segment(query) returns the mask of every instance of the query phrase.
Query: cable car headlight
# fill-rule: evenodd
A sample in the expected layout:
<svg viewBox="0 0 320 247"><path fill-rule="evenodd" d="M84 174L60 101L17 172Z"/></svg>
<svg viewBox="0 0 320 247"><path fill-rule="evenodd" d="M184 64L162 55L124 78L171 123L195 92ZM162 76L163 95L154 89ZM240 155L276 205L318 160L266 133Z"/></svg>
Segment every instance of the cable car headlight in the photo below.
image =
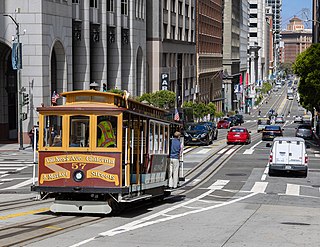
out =
<svg viewBox="0 0 320 247"><path fill-rule="evenodd" d="M84 177L84 172L80 170L78 170L74 172L73 175L73 179L77 182L79 182L83 181Z"/></svg>

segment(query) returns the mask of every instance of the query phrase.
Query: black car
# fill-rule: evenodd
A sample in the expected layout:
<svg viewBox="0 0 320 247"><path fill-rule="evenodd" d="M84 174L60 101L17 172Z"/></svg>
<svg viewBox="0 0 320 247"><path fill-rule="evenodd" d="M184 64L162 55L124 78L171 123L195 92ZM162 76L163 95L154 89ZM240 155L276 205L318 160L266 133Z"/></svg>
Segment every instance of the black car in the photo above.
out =
<svg viewBox="0 0 320 247"><path fill-rule="evenodd" d="M237 114L233 116L236 118L236 123L240 125L243 123L244 123L243 115Z"/></svg>
<svg viewBox="0 0 320 247"><path fill-rule="evenodd" d="M262 140L272 140L276 137L283 136L283 131L281 127L282 126L274 125L267 125L262 132Z"/></svg>
<svg viewBox="0 0 320 247"><path fill-rule="evenodd" d="M213 131L207 124L199 123L194 123L192 124L188 124L185 126L184 135L184 144L187 145L193 144L200 145L209 145L213 140Z"/></svg>
<svg viewBox="0 0 320 247"><path fill-rule="evenodd" d="M201 122L198 124L206 124L212 129L213 133L213 140L217 140L218 134L218 130L217 126L215 122L208 121L206 122Z"/></svg>

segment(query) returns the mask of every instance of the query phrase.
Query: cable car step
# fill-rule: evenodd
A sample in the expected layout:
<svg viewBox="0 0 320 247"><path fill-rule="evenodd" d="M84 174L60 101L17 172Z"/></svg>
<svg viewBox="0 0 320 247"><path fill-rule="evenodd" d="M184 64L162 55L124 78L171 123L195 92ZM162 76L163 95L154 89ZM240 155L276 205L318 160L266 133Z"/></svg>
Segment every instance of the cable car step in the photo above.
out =
<svg viewBox="0 0 320 247"><path fill-rule="evenodd" d="M128 203L137 201L147 199L152 197L153 196L149 194L146 194L142 195L133 197L123 198L122 198L121 202L123 202Z"/></svg>

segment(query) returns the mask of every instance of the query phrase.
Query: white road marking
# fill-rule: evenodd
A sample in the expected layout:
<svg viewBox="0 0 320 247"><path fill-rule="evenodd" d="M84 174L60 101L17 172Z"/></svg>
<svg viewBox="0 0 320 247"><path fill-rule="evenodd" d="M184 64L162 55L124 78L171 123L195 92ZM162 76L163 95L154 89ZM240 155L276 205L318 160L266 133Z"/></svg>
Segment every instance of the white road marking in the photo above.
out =
<svg viewBox="0 0 320 247"><path fill-rule="evenodd" d="M243 154L251 154L249 155L253 154L254 150L255 149L246 149Z"/></svg>
<svg viewBox="0 0 320 247"><path fill-rule="evenodd" d="M0 190L11 190L20 188L27 185L32 184L33 178L31 178L25 181L10 187L4 188Z"/></svg>
<svg viewBox="0 0 320 247"><path fill-rule="evenodd" d="M225 153L229 155L235 151L235 148L233 148L229 150Z"/></svg>
<svg viewBox="0 0 320 247"><path fill-rule="evenodd" d="M145 227L151 225L159 223L164 222L178 218L184 217L188 215L199 213L229 205L246 199L257 195L257 193L252 193L240 198L218 204L219 205L214 205L207 207L194 210L190 210L186 212L178 214L172 215L168 215L167 213L182 207L193 202L197 201L213 192L210 189L209 191L195 198L166 209L152 215L146 217L112 229L104 232L100 233L94 237L84 240L69 247L78 247L93 241L102 237L113 236Z"/></svg>
<svg viewBox="0 0 320 247"><path fill-rule="evenodd" d="M287 195L291 195L298 196L300 193L300 185L292 184L287 184L286 191L285 195L286 194Z"/></svg>
<svg viewBox="0 0 320 247"><path fill-rule="evenodd" d="M261 181L265 181L269 171L269 165L268 163L265 169L261 178Z"/></svg>
<svg viewBox="0 0 320 247"><path fill-rule="evenodd" d="M0 167L0 170L9 170L7 169L11 170L15 170L21 168L19 167Z"/></svg>
<svg viewBox="0 0 320 247"><path fill-rule="evenodd" d="M199 151L198 150L197 154L204 154L212 150L208 149L203 149Z"/></svg>
<svg viewBox="0 0 320 247"><path fill-rule="evenodd" d="M227 149L228 148L226 148L225 148L221 150L217 153L220 154L224 153Z"/></svg>
<svg viewBox="0 0 320 247"><path fill-rule="evenodd" d="M262 143L262 140L261 140L258 142L249 149L245 150L246 151L242 154L252 154L254 152L254 148L261 143Z"/></svg>
<svg viewBox="0 0 320 247"><path fill-rule="evenodd" d="M268 184L268 182L255 182L254 186L252 187L251 192L260 193L265 193L265 190Z"/></svg>
<svg viewBox="0 0 320 247"><path fill-rule="evenodd" d="M315 154L315 157L320 157L320 154Z"/></svg>
<svg viewBox="0 0 320 247"><path fill-rule="evenodd" d="M213 190L221 189L231 180L217 180L217 181L212 184L212 185L208 187L208 189Z"/></svg>
<svg viewBox="0 0 320 247"><path fill-rule="evenodd" d="M316 150L315 149L314 153L320 153L320 151Z"/></svg>

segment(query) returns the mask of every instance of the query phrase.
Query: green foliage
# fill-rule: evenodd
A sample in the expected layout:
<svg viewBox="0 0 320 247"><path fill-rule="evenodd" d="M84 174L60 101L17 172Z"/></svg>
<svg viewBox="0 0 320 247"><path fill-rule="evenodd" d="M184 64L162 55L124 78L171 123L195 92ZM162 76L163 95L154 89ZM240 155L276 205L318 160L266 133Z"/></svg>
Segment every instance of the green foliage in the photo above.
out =
<svg viewBox="0 0 320 247"><path fill-rule="evenodd" d="M256 107L258 105L259 105L262 100L263 96L262 98L262 95L259 95L255 102Z"/></svg>
<svg viewBox="0 0 320 247"><path fill-rule="evenodd" d="M165 90L161 90L154 93L146 93L136 99L140 102L145 101L152 105L156 107L167 109L172 108L174 107L174 103L176 98L176 96L174 92Z"/></svg>
<svg viewBox="0 0 320 247"><path fill-rule="evenodd" d="M316 43L311 45L307 50L299 54L293 66L294 73L300 77L300 82L298 86L298 91L300 95L300 102L307 110L312 111L314 106L319 112L320 108L320 80L319 82L320 76L320 44Z"/></svg>
<svg viewBox="0 0 320 247"><path fill-rule="evenodd" d="M124 94L124 91L119 89L111 89L107 91L109 92L122 95Z"/></svg>
<svg viewBox="0 0 320 247"><path fill-rule="evenodd" d="M213 118L214 117L216 112L216 108L215 104L211 102L207 104L203 103L204 102L197 103L190 101L184 102L183 107L184 108L191 108L193 109L194 117L197 119L201 119L209 114L210 114L211 118Z"/></svg>
<svg viewBox="0 0 320 247"><path fill-rule="evenodd" d="M219 118L220 118L224 116L224 113L222 112L216 112L215 116Z"/></svg>
<svg viewBox="0 0 320 247"><path fill-rule="evenodd" d="M264 93L266 93L272 89L272 85L268 82L264 82L262 86L261 92Z"/></svg>

